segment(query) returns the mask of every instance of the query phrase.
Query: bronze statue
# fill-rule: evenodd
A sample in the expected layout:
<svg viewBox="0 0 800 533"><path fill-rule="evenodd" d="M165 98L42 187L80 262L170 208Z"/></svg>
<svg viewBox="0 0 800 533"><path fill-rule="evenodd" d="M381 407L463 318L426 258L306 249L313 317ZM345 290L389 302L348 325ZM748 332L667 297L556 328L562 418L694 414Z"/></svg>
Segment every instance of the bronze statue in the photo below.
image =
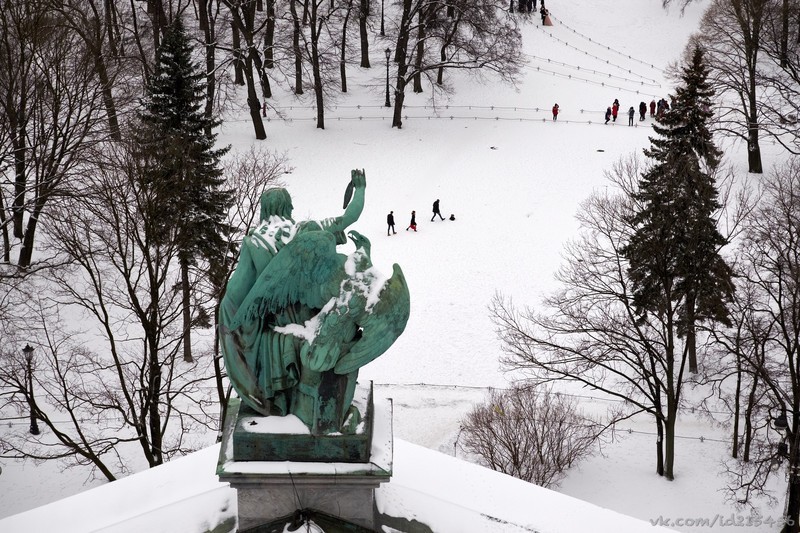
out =
<svg viewBox="0 0 800 533"><path fill-rule="evenodd" d="M401 268L395 264L392 277L386 280L371 265L369 239L354 231L347 233L357 248L349 257L336 251L337 245L346 244L346 229L357 221L364 207L365 173L354 169L345 194L345 212L339 217L298 222L292 219L292 202L288 192L281 188L267 190L261 197L261 223L244 238L237 267L228 283L220 311L220 338L228 376L243 403L262 415L297 415L316 435L334 432L353 432L360 415L351 406L359 368L385 352L404 329L409 315L409 294Z"/></svg>

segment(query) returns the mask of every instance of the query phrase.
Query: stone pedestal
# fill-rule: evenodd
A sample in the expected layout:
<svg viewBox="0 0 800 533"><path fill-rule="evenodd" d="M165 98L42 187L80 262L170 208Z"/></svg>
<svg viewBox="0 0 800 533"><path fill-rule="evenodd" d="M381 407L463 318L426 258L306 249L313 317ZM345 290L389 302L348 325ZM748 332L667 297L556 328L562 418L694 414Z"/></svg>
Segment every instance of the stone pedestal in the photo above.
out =
<svg viewBox="0 0 800 533"><path fill-rule="evenodd" d="M344 461L275 460L274 434L258 433L247 436L248 457L252 457L251 450L262 448L269 451L270 460L238 460L242 453L234 454L234 448L241 449L243 445L235 446L234 439L238 423L253 424L252 414L240 414L240 402L234 399L230 403L226 419L217 471L220 481L227 482L237 490L239 525L240 531L272 522L302 509L312 509L371 530L375 530L374 501L374 490L382 483L390 480L392 469L392 401L378 402L365 414L364 428L370 427L371 441L368 460L356 462ZM297 433L282 433L277 439L282 445L300 442L299 447L305 449L337 447L318 442L321 437L306 436L309 441L303 444L304 436ZM259 446L255 440L265 439L265 446ZM264 424L272 417L263 417ZM332 439L343 438L333 434Z"/></svg>

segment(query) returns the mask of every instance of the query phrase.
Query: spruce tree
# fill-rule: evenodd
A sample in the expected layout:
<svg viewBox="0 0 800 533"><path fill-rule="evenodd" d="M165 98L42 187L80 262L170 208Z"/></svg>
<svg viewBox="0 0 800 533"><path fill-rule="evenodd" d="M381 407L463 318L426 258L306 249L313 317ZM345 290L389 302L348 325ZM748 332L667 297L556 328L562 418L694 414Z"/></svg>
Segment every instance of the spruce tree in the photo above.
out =
<svg viewBox="0 0 800 533"><path fill-rule="evenodd" d="M682 73L682 84L677 88L671 109L652 127L657 135L650 138L651 146L643 152L654 163L641 177L635 199L642 208L630 218L636 230L623 252L629 261L629 273L634 289L634 304L639 314L652 313L675 316L678 335L685 336L690 371L697 372L695 330L697 322L710 320L728 324L728 303L732 296L731 270L718 252L727 241L718 231L714 215L721 207L713 174L720 163L721 153L715 145L708 124L713 115L711 102L714 92L708 83L708 72L701 49L695 48L692 58Z"/></svg>
<svg viewBox="0 0 800 533"><path fill-rule="evenodd" d="M147 222L154 245L176 245L182 273L182 291L184 326L184 360L191 361L191 313L189 268L204 259L211 272L224 256L225 244L222 234L227 230L224 221L232 202L232 193L223 188L224 183L220 161L229 148L215 148L216 134L210 132L221 123L215 118L205 116L205 74L192 59L192 47L179 17L167 30L157 52L155 68L147 84L134 137L139 162L142 166L140 176L154 203L155 210Z"/></svg>

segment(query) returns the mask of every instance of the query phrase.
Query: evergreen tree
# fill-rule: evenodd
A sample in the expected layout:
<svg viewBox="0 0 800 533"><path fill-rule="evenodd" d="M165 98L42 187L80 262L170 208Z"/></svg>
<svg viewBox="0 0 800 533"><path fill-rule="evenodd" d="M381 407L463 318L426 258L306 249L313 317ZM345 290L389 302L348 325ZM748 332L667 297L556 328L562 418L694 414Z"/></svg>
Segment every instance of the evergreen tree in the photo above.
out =
<svg viewBox="0 0 800 533"><path fill-rule="evenodd" d="M671 108L653 127L657 137L650 137L651 146L644 154L655 162L641 177L635 199L642 208L630 220L636 229L623 252L629 262L629 274L634 287L634 303L639 314L658 313L675 317L678 335L686 338L686 350L682 356L688 357L690 371L697 372L695 326L699 321L712 320L728 324L728 303L732 296L731 270L718 252L727 241L718 231L714 217L720 206L713 174L720 162L721 154L715 145L707 124L712 117L711 100L714 94L708 83L708 72L701 49L695 48L692 58L682 72L682 85L678 87Z"/></svg>
<svg viewBox="0 0 800 533"><path fill-rule="evenodd" d="M205 74L192 59L192 47L179 17L167 30L157 53L156 63L152 76L148 81L139 116L139 123L134 135L138 159L141 166L142 186L147 188L153 201L154 210L148 222L153 244L177 246L182 275L184 330L184 360L192 361L190 331L192 323L189 278L189 268L200 259L205 261L211 273L225 254L225 241L221 236L227 229L223 222L232 203L232 192L223 189L224 182L220 161L230 147L215 149L216 134L208 134L221 122L205 115Z"/></svg>

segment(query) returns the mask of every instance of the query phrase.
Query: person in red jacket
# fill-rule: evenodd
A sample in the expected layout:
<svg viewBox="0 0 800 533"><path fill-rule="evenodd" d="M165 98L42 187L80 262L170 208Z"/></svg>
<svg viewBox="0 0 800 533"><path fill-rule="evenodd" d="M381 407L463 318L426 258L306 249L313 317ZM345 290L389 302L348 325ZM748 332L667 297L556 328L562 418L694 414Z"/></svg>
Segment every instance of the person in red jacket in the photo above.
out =
<svg viewBox="0 0 800 533"><path fill-rule="evenodd" d="M615 122L617 118L620 105L618 99L615 99L613 104L612 105L612 121Z"/></svg>
<svg viewBox="0 0 800 533"><path fill-rule="evenodd" d="M552 108L552 113L554 122L556 120L557 120L558 113L559 111L559 106L556 102Z"/></svg>
<svg viewBox="0 0 800 533"><path fill-rule="evenodd" d="M407 232L410 228L411 229L416 232L417 231L416 227L417 228L415 216L415 210L412 210L411 215L410 223L406 230Z"/></svg>
<svg viewBox="0 0 800 533"><path fill-rule="evenodd" d="M650 116L651 118L655 116L656 112L656 102L654 99L650 102L649 106L650 112Z"/></svg>

